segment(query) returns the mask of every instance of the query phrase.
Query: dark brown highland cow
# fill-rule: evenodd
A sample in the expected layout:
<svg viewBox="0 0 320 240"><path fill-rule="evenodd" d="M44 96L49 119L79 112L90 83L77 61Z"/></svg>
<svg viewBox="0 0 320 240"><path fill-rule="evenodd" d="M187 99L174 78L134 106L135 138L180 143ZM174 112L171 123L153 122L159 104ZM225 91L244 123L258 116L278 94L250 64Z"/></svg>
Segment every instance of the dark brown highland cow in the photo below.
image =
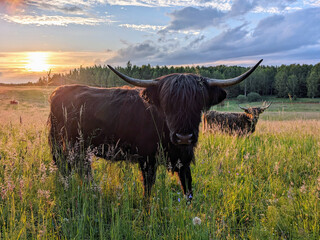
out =
<svg viewBox="0 0 320 240"><path fill-rule="evenodd" d="M235 134L240 136L252 134L255 130L255 128L259 118L259 115L265 111L271 104L271 102L268 106L260 107L252 107L246 108L239 106L239 107L246 112L242 113L234 113L224 112L210 111L206 112L203 116L203 122L204 130L212 129L215 130L219 130L231 134Z"/></svg>
<svg viewBox="0 0 320 240"><path fill-rule="evenodd" d="M222 101L226 96L226 92L221 88L237 84L249 76L263 60L261 60L250 70L238 77L225 80L211 79L192 74L172 74L152 80L142 80L129 77L108 66L112 71L125 81L140 88L123 87L119 88L96 88L78 85L63 86L56 89L50 97L51 109L49 120L50 130L49 137L53 158L61 171L74 167L74 165L85 166L89 175L91 170L88 158L84 156L79 158L69 157L82 150L92 149L95 155L106 159L125 160L138 163L142 172L145 194L149 196L155 180L157 165L156 157L160 149L163 151L168 169L178 173L184 193L191 199L192 195L192 182L190 164L194 159L194 148L198 140L199 125L201 120L201 112Z"/></svg>

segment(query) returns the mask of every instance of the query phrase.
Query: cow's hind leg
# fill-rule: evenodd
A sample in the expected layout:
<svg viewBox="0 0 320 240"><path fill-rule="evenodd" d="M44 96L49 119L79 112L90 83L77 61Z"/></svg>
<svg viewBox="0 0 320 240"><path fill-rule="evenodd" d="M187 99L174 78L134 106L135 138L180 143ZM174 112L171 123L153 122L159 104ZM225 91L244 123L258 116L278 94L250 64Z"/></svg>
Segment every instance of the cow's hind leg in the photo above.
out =
<svg viewBox="0 0 320 240"><path fill-rule="evenodd" d="M51 150L52 158L60 173L64 176L68 175L71 170L71 166L67 161L67 156L65 146L63 143L62 139L62 135L57 131L56 120L53 115L54 114L50 113L48 120L49 131L48 140Z"/></svg>
<svg viewBox="0 0 320 240"><path fill-rule="evenodd" d="M63 150L63 147L59 146L59 144L55 144L51 146L51 151L53 160L57 167L60 173L65 177L70 175L72 168L72 167L69 161L68 160L68 155L67 157L66 151Z"/></svg>

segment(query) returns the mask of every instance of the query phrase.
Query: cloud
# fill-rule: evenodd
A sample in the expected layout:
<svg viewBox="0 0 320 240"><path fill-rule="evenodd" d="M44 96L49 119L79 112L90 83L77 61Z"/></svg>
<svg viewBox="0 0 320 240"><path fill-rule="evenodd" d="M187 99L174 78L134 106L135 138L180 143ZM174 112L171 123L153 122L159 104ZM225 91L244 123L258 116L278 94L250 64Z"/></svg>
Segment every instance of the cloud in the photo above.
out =
<svg viewBox="0 0 320 240"><path fill-rule="evenodd" d="M219 24L220 20L219 19L225 15L221 11L214 9L211 8L199 9L192 7L187 7L180 10L176 10L170 14L169 15L172 19L169 25L165 30L165 31L172 30L200 30L213 25Z"/></svg>
<svg viewBox="0 0 320 240"><path fill-rule="evenodd" d="M171 18L171 20L167 27L159 33L167 33L168 31L195 30L199 31L209 27L225 27L225 23L232 18L243 17L250 12L264 12L272 14L277 13L284 11L293 11L299 9L296 7L289 7L290 4L293 4L297 1L293 0L286 0L282 1L274 0L236 0L232 1L228 1L228 3L231 7L223 9L215 8L211 7L204 7L200 8L193 6L189 6L172 12L167 15Z"/></svg>
<svg viewBox="0 0 320 240"><path fill-rule="evenodd" d="M320 6L320 0L304 0L304 3L308 5L315 6Z"/></svg>
<svg viewBox="0 0 320 240"><path fill-rule="evenodd" d="M8 22L16 23L26 25L34 25L41 26L45 25L50 26L66 26L71 24L84 25L98 25L102 23L109 23L113 22L110 19L102 18L77 17L58 16L58 15L54 16L40 15L42 16L24 15L15 15L9 16L11 15L3 14L5 15L0 15L0 18Z"/></svg>
<svg viewBox="0 0 320 240"><path fill-rule="evenodd" d="M230 12L229 11L226 15L230 17L232 17L246 14L247 13L253 9L257 4L258 1L240 0L235 0L232 5Z"/></svg>
<svg viewBox="0 0 320 240"><path fill-rule="evenodd" d="M320 35L320 25L317 23L320 21L319 8L313 8L299 11L282 16L278 15L268 17L260 21L252 33L246 29L246 25L230 29L213 38L200 46L198 51L204 54L209 61L208 54L210 54L212 59L216 60L225 58L249 56L265 54L278 53L297 49L302 47L319 44Z"/></svg>
<svg viewBox="0 0 320 240"><path fill-rule="evenodd" d="M205 38L205 36L203 35L200 36L194 39L188 44L188 48L191 48L192 49L199 45Z"/></svg>
<svg viewBox="0 0 320 240"><path fill-rule="evenodd" d="M155 45L152 41L145 41L145 42L128 46L117 51L117 55L114 57L108 60L108 63L121 63L126 62L130 60L142 59L147 62L151 62L155 57L156 59L156 55L160 53L159 47Z"/></svg>
<svg viewBox="0 0 320 240"><path fill-rule="evenodd" d="M196 7L206 7L215 8L221 10L230 10L231 6L230 2L232 1L230 0L214 0L216 1L208 0L169 0L165 1L161 0L105 0L105 2L111 5L130 6L134 6L155 7L187 7L191 6Z"/></svg>
<svg viewBox="0 0 320 240"><path fill-rule="evenodd" d="M7 10L11 10L8 12L12 12L12 9L16 11L19 10L24 10L29 11L32 6L34 11L34 9L40 10L60 12L70 14L75 14L80 15L78 14L86 15L88 10L99 4L103 4L105 0L92 0L88 1L82 0L56 0L52 1L42 0L17 0L13 1L9 0L0 0L0 4L3 4Z"/></svg>
<svg viewBox="0 0 320 240"><path fill-rule="evenodd" d="M292 52L297 51L301 57L303 54L303 49L308 49L305 53L305 59L312 51L311 46L320 46L320 24L320 8L310 8L308 9L300 10L282 15L275 15L262 19L253 30L249 29L247 24L243 24L239 26L227 29L214 37L210 39L206 38L201 38L195 39L193 44L181 45L179 41L175 44L162 46L158 41L158 43L150 41L146 44L138 45L140 44L130 45L123 49L118 51L117 60L125 62L129 60L136 63L139 62L155 64L164 64L168 65L175 64L189 64L205 62L212 62L220 60L240 58L255 58L259 59L263 56L274 55L281 56L282 54L287 56Z"/></svg>
<svg viewBox="0 0 320 240"><path fill-rule="evenodd" d="M66 13L69 14L85 14L83 7L81 7L74 5L67 4L65 5L61 5L51 4L46 2L42 2L42 3L37 2L37 7L45 10L49 10Z"/></svg>
<svg viewBox="0 0 320 240"><path fill-rule="evenodd" d="M165 27L166 26L151 25L147 25L143 24L139 25L133 24L121 24L119 25L120 27L131 28L138 31L143 31L147 32L152 31L159 31L164 29Z"/></svg>

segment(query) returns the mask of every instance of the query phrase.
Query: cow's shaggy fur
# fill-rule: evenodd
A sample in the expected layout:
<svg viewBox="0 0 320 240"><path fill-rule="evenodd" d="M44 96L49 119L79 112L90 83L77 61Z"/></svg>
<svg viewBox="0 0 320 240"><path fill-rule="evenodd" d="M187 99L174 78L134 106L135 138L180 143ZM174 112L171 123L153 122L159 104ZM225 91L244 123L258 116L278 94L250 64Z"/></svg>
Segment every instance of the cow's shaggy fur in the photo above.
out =
<svg viewBox="0 0 320 240"><path fill-rule="evenodd" d="M76 167L90 175L91 171L90 164L90 156L95 155L106 159L138 162L142 173L145 193L146 197L150 195L152 186L155 181L157 167L159 163L164 164L173 172L177 172L185 195L192 199L192 180L190 168L190 164L194 159L194 149L198 140L199 127L202 111L208 109L213 105L218 104L226 98L226 92L220 86L228 86L238 83L251 74L262 61L261 59L254 67L237 78L222 81L214 79L209 79L193 74L172 74L160 77L154 80L142 83L143 81L126 77L109 66L117 75L126 81L145 88L96 88L79 85L64 86L55 90L50 97L51 109L49 120L50 131L49 140L53 157L61 172L68 172ZM160 154L162 161L156 161Z"/></svg>
<svg viewBox="0 0 320 240"><path fill-rule="evenodd" d="M210 129L213 130L217 130L241 136L243 135L247 135L251 134L255 131L258 120L261 113L263 113L266 108L254 107L244 109L245 113L231 113L227 112L209 111L203 114L203 127L205 131Z"/></svg>
<svg viewBox="0 0 320 240"><path fill-rule="evenodd" d="M156 157L161 149L167 160L166 164L169 169L178 173L184 193L192 198L190 163L194 160L194 148L198 139L198 129L201 119L202 110L220 102L226 97L226 92L219 87L209 87L205 79L193 74L172 74L158 79L157 85L144 88L132 88L128 87L116 88L96 88L79 85L72 85L59 87L50 96L51 108L49 119L50 133L49 138L54 160L62 171L74 168L76 166L90 174L91 170L88 157L81 156L80 150L86 151L90 148L94 155L108 159L138 162L142 173L146 196L150 194L151 188L155 180L157 165ZM192 134L191 145L177 145L176 134ZM74 157L76 152L79 157Z"/></svg>

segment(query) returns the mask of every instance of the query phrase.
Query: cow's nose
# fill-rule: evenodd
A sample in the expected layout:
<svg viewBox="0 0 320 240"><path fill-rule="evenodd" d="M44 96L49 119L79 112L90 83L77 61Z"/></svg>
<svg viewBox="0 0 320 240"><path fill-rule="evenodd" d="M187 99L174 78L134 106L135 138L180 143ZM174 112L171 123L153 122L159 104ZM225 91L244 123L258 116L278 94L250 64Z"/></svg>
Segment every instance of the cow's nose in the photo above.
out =
<svg viewBox="0 0 320 240"><path fill-rule="evenodd" d="M184 135L176 133L177 141L177 143L183 145L187 145L192 143L192 138L193 134L190 134Z"/></svg>

